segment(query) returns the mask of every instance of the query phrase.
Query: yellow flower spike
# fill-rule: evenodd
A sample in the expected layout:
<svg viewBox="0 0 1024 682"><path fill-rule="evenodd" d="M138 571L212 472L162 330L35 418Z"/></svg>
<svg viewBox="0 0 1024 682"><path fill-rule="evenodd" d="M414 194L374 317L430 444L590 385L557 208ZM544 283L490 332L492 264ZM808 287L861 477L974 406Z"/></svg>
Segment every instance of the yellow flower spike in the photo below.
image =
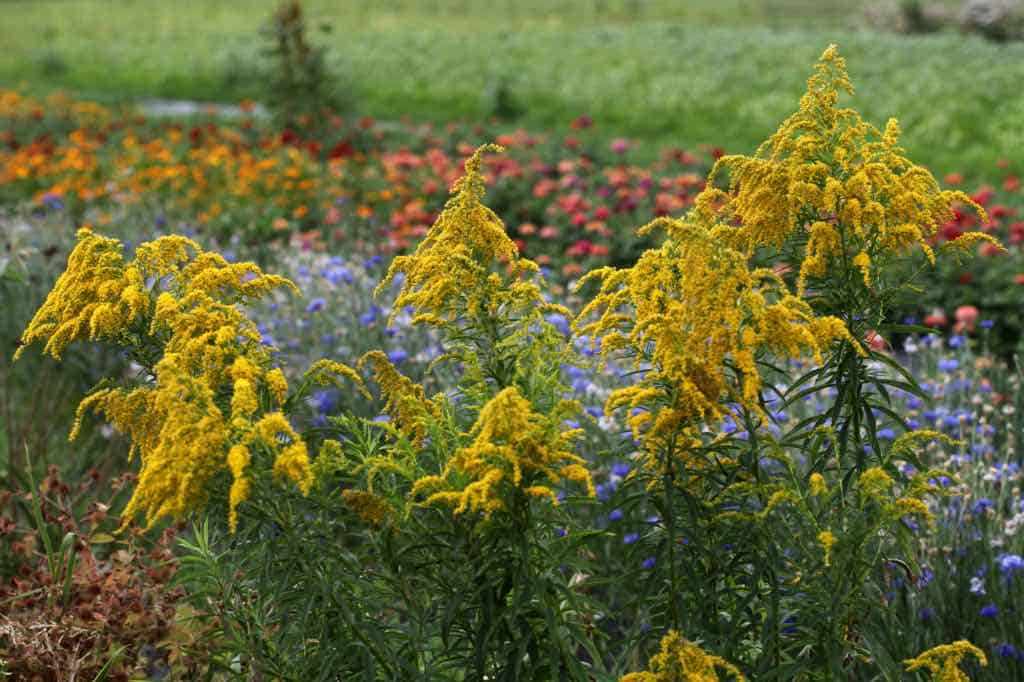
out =
<svg viewBox="0 0 1024 682"><path fill-rule="evenodd" d="M912 163L899 146L900 125L890 118L883 132L863 121L855 110L838 107L840 93L853 94L844 59L833 44L821 55L797 110L750 157L737 155L721 157L712 168L705 190L697 197L691 218L711 230L722 243L749 255L761 247L782 248L786 242L803 249L797 282L797 295L804 297L811 282L848 263L858 270L867 289L877 285L875 274L890 260L916 247L933 263L935 255L928 241L951 216L958 202L976 211L984 224L987 220L984 209L962 192L942 190L929 171ZM973 232L961 245L951 241L949 248L967 249L982 240L998 244L991 236ZM715 177L727 170L730 184L727 192L715 187Z"/></svg>
<svg viewBox="0 0 1024 682"><path fill-rule="evenodd" d="M337 383L335 377L343 377L348 379L356 385L357 390L368 400L372 400L372 396L367 389L362 377L356 370L342 363L326 359L322 359L313 363L303 377L319 385L325 385L329 383Z"/></svg>
<svg viewBox="0 0 1024 682"><path fill-rule="evenodd" d="M288 384L283 372L280 368L275 368L265 374L264 378L267 384L271 394L278 405L283 405L287 397L288 391Z"/></svg>
<svg viewBox="0 0 1024 682"><path fill-rule="evenodd" d="M669 235L660 248L646 251L633 267L627 269L601 268L583 279L598 282L600 288L573 323L578 334L591 336L595 346L599 343L602 362L621 349L629 348L637 359L653 364L641 383L613 391L606 402L606 413L622 407L648 409L627 419L635 437L642 437L647 451L652 453L672 434L701 422L716 422L729 413L724 403L734 401L755 413L760 413L761 379L757 365L759 352L794 358L807 354L820 359L822 350L836 339L851 340L844 324L836 318L816 318L807 303L789 293L780 277L765 269L749 269L746 255L721 243L714 232L692 222L662 218L640 229L644 233L663 228Z"/></svg>
<svg viewBox="0 0 1024 682"><path fill-rule="evenodd" d="M94 340L114 338L129 327L143 313L142 309L133 292L122 298L126 289L134 289L137 284L135 276L127 276L120 241L99 236L86 228L77 232L78 242L69 256L68 265L22 334L20 346L14 356L15 360L19 358L27 346L42 339L47 339L43 352L57 359L72 342L87 339Z"/></svg>
<svg viewBox="0 0 1024 682"><path fill-rule="evenodd" d="M620 682L717 682L722 679L719 675L720 671L736 682L745 682L745 678L738 668L721 657L709 654L695 644L685 639L677 631L670 631L662 638L660 652L653 656L648 664L649 672L630 673L622 677Z"/></svg>
<svg viewBox="0 0 1024 682"><path fill-rule="evenodd" d="M545 497L554 500L554 490L538 481L555 483L566 481L582 483L590 494L594 495L594 486L585 461L569 449L579 430L561 431L561 416L542 415L534 411L529 401L514 386L502 390L483 406L471 431L475 439L469 446L458 450L440 474L420 477L413 485L413 496L430 493L423 504L441 504L453 507L454 513L481 512L486 517L508 506L504 491L506 484L530 497ZM459 489L455 480L471 479Z"/></svg>
<svg viewBox="0 0 1024 682"><path fill-rule="evenodd" d="M65 270L23 334L23 345L46 339L44 351L58 358L69 343L86 339L121 342L129 341L128 331L147 333L163 342L162 356L150 370L154 382L127 389L102 389L85 398L79 405L70 436L78 436L85 411L101 412L116 429L131 439L131 454L141 457L140 479L124 514L126 523L136 514L144 514L149 525L166 515L180 517L205 505L209 481L220 471L230 470L235 479L230 490L229 521L233 529L237 521L237 506L248 497L251 483L243 471L249 466L248 448L257 440L275 456L274 474L294 480L305 493L313 481L305 445L280 413L258 418L257 386L263 381L279 404L287 397L287 384L281 371L268 369L270 358L254 325L235 304L281 286L295 287L283 278L263 274L254 263L229 264L219 255L203 252L195 242L181 237L165 237L138 246L134 260L125 263L121 243L82 229ZM152 290L145 283L150 276L160 280Z"/></svg>
<svg viewBox="0 0 1024 682"><path fill-rule="evenodd" d="M831 551L837 540L835 536L831 531L823 530L818 535L818 540L821 545L824 552L824 566L831 566Z"/></svg>
<svg viewBox="0 0 1024 682"><path fill-rule="evenodd" d="M968 675L959 667L965 656L974 656L982 667L987 666L988 662L984 652L967 640L959 640L954 643L939 645L923 652L914 658L902 661L908 672L919 670L927 670L931 675L931 679L935 682L970 682Z"/></svg>
<svg viewBox="0 0 1024 682"><path fill-rule="evenodd" d="M518 251L499 217L482 203L486 188L480 169L483 153L504 151L496 145L483 145L465 162L465 174L452 187L452 195L414 254L395 257L375 294L382 292L400 272L405 276L401 291L394 302L392 316L407 306L413 307L415 319L435 323L452 321L464 311L470 316L476 316L498 304L511 303L523 308L543 303L538 288L515 282L520 277L537 271L538 266L531 261L519 258ZM507 268L512 285L506 288L502 278L492 272L492 268L500 265Z"/></svg>
<svg viewBox="0 0 1024 682"><path fill-rule="evenodd" d="M881 501L891 490L894 482L889 474L879 467L873 467L864 471L858 479L861 493L870 499Z"/></svg>
<svg viewBox="0 0 1024 682"><path fill-rule="evenodd" d="M372 364L374 377L385 400L384 412L392 418L399 433L416 443L420 443L426 435L426 418L439 416L439 405L426 399L424 388L401 374L382 351L376 350L364 354L357 363L357 367L360 371L368 364Z"/></svg>
<svg viewBox="0 0 1024 682"><path fill-rule="evenodd" d="M809 481L809 489L812 496L819 497L827 494L827 485L822 474L816 472L811 474Z"/></svg>

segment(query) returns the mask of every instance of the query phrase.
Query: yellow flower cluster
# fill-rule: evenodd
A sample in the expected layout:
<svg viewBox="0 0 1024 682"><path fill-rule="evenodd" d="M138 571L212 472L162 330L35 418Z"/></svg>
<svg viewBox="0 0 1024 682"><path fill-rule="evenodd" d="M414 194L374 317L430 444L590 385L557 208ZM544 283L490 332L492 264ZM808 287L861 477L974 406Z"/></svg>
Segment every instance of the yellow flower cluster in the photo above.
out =
<svg viewBox="0 0 1024 682"><path fill-rule="evenodd" d="M927 670L931 675L931 679L935 682L970 682L970 678L960 667L961 661L968 655L974 656L982 667L987 666L988 661L984 653L977 647L966 640L960 640L949 644L939 645L923 652L915 658L903 661L908 671Z"/></svg>
<svg viewBox="0 0 1024 682"><path fill-rule="evenodd" d="M717 682L721 679L718 671L728 675L737 682L742 682L746 679L737 667L720 657L709 654L693 643L688 641L675 631L669 631L662 640L660 652L651 658L649 665L650 672L630 673L622 677L620 682Z"/></svg>
<svg viewBox="0 0 1024 682"><path fill-rule="evenodd" d="M289 385L280 369L271 369L268 350L261 346L254 324L233 303L259 296L278 286L295 286L284 278L263 274L254 263L232 264L183 237L165 237L138 246L134 260L125 262L120 242L82 230L65 270L23 334L21 353L28 344L46 339L44 351L56 357L76 339L110 340L134 349L138 358L157 357L149 369L150 381L140 386L102 389L86 397L80 404L70 438L77 437L84 414L90 410L102 412L118 430L129 436L142 461L138 486L124 513L127 519L142 511L150 524L164 516L180 516L205 504L207 484L219 471L230 470L234 480L230 493L230 524L235 527L238 505L248 497L251 483L247 476L254 448L261 448L274 457L273 475L294 480L305 492L312 483L306 446L281 413L260 409L285 403Z"/></svg>
<svg viewBox="0 0 1024 682"><path fill-rule="evenodd" d="M669 236L660 248L646 251L634 266L626 269L601 268L581 278L580 286L597 279L601 288L575 320L578 333L591 335L603 358L624 349L651 366L641 383L613 391L605 405L608 412L627 406L635 410L628 421L637 439L646 427L644 438L650 452L658 449L665 439L703 421L716 421L729 412L724 401L733 401L759 413L758 398L762 381L756 365L760 351L793 358L809 353L820 361L822 351L837 339L846 339L859 348L841 321L832 317L815 317L806 302L790 294L781 279L768 269L749 270L747 255L722 245L713 234L697 223L661 218L640 231L666 227Z"/></svg>
<svg viewBox="0 0 1024 682"><path fill-rule="evenodd" d="M402 289L394 303L393 315L407 306L414 307L418 321L437 325L453 321L463 315L475 317L481 314L492 314L505 305L521 308L543 304L539 288L527 277L539 269L532 260L519 258L518 249L509 237L500 218L482 203L486 187L480 168L483 153L490 151L499 152L503 149L495 145L483 145L465 162L465 174L454 184L452 197L413 254L395 257L377 292L383 291L400 272L405 276ZM510 282L492 270L497 264L505 264L509 271Z"/></svg>
<svg viewBox="0 0 1024 682"><path fill-rule="evenodd" d="M824 530L818 533L818 540L822 547L824 554L824 564L826 567L831 565L831 557L832 549L838 540L830 530Z"/></svg>
<svg viewBox="0 0 1024 682"><path fill-rule="evenodd" d="M590 474L583 459L571 451L571 442L581 433L578 429L561 431L561 424L568 411L575 411L576 405L569 404L559 405L549 416L535 412L530 402L513 386L502 390L483 406L471 431L475 440L467 447L457 450L440 475L423 476L413 484L412 495L429 494L424 504L441 503L453 507L456 515L468 511L478 511L489 517L493 512L507 508L510 497L504 490L509 486L530 497L547 497L557 504L556 495L548 484L572 481L584 484L591 496L595 493Z"/></svg>
<svg viewBox="0 0 1024 682"><path fill-rule="evenodd" d="M391 417L398 432L409 439L415 445L421 444L426 435L426 417L439 417L440 407L438 403L429 401L422 386L400 373L389 360L384 352L376 350L366 353L358 362L359 370L372 362L374 380L379 384L382 396L385 400L384 413Z"/></svg>
<svg viewBox="0 0 1024 682"><path fill-rule="evenodd" d="M695 215L721 238L746 254L762 246L781 247L788 239L803 247L797 290L802 297L809 280L854 267L859 271L866 287L871 287L885 259L917 245L932 262L935 258L927 239L951 216L955 201L972 206L986 223L985 211L961 191L942 191L930 172L907 159L898 144L899 126L890 118L883 132L863 121L855 110L838 107L840 91L853 92L844 61L833 44L821 56L796 113L785 120L780 127L751 157L736 155L721 157L712 170L706 190L698 197ZM725 169L731 178L728 191L715 188L713 180ZM981 239L999 245L992 236L972 232L962 247Z"/></svg>

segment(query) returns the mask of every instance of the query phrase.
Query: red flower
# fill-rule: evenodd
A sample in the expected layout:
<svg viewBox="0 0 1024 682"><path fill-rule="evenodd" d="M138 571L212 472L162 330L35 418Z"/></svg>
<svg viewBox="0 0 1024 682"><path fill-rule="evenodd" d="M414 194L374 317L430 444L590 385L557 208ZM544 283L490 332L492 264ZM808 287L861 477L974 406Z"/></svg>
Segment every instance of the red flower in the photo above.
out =
<svg viewBox="0 0 1024 682"><path fill-rule="evenodd" d="M948 319L945 314L941 309L934 309L929 315L924 318L924 325L931 327L941 327L948 324Z"/></svg>
<svg viewBox="0 0 1024 682"><path fill-rule="evenodd" d="M969 272L965 272L960 275L958 280L961 285L967 285L971 284L974 280L973 274Z"/></svg>
<svg viewBox="0 0 1024 682"><path fill-rule="evenodd" d="M1009 176L1005 178L1003 185L1003 189L1008 192L1014 192L1018 191L1021 187L1021 181L1019 177L1015 176Z"/></svg>
<svg viewBox="0 0 1024 682"><path fill-rule="evenodd" d="M995 193L994 189L988 185L984 185L975 192L970 198L975 202L985 207L993 197Z"/></svg>
<svg viewBox="0 0 1024 682"><path fill-rule="evenodd" d="M1020 273L1020 274L1015 275L1013 279L1014 283L1020 285L1024 285L1024 273Z"/></svg>
<svg viewBox="0 0 1024 682"><path fill-rule="evenodd" d="M955 186L961 184L964 179L962 174L958 173L949 173L943 178L946 184Z"/></svg>
<svg viewBox="0 0 1024 682"><path fill-rule="evenodd" d="M593 126L593 119L586 115L580 115L569 124L571 128L576 130L587 129Z"/></svg>
<svg viewBox="0 0 1024 682"><path fill-rule="evenodd" d="M355 153L355 149L348 140L342 140L332 146L328 154L328 159L337 159L351 156Z"/></svg>

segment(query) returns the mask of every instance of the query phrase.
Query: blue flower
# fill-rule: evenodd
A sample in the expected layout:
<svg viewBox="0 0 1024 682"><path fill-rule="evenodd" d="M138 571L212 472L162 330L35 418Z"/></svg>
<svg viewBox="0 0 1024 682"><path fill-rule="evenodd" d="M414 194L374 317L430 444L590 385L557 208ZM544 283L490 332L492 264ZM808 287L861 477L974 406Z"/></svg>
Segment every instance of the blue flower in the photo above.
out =
<svg viewBox="0 0 1024 682"><path fill-rule="evenodd" d="M639 533L635 532L627 533L623 538L623 543L628 545L633 544L638 541L640 537Z"/></svg>
<svg viewBox="0 0 1024 682"><path fill-rule="evenodd" d="M655 567L656 563L656 557L648 557L643 560L642 567L646 570L651 570Z"/></svg>
<svg viewBox="0 0 1024 682"><path fill-rule="evenodd" d="M616 522L621 520L624 518L624 514L621 509L613 509L609 514L607 519L611 522Z"/></svg>
<svg viewBox="0 0 1024 682"><path fill-rule="evenodd" d="M571 331L570 325L568 320L564 315L557 313L552 313L545 317L546 321L552 325L564 335L569 335Z"/></svg>
<svg viewBox="0 0 1024 682"><path fill-rule="evenodd" d="M972 507L972 512L976 515L983 514L985 511L994 507L994 503L989 498L982 498L977 500Z"/></svg>
<svg viewBox="0 0 1024 682"><path fill-rule="evenodd" d="M408 353L404 349L396 348L387 353L388 360L393 364L399 364L405 361L408 357Z"/></svg>
<svg viewBox="0 0 1024 682"><path fill-rule="evenodd" d="M311 398L312 403L316 410L321 414L330 414L338 407L338 391L331 389L325 389L314 392Z"/></svg>
<svg viewBox="0 0 1024 682"><path fill-rule="evenodd" d="M959 368L959 361L954 358L944 358L939 360L938 364L938 368L945 373L951 373L955 371Z"/></svg>
<svg viewBox="0 0 1024 682"><path fill-rule="evenodd" d="M918 617L923 622L927 622L933 619L935 612L932 608L928 607L924 607L919 610Z"/></svg>
<svg viewBox="0 0 1024 682"><path fill-rule="evenodd" d="M893 440L896 436L895 431L891 428L884 428L877 431L877 438L884 440Z"/></svg>
<svg viewBox="0 0 1024 682"><path fill-rule="evenodd" d="M950 337L948 344L950 348L959 348L964 346L966 341L965 336L957 334Z"/></svg>
<svg viewBox="0 0 1024 682"><path fill-rule="evenodd" d="M612 465L611 470L612 474L621 478L626 476L630 473L631 469L630 465L626 463L622 462L617 462Z"/></svg>
<svg viewBox="0 0 1024 682"><path fill-rule="evenodd" d="M979 615L984 618L994 618L999 614L999 610L997 606L993 604L988 604L980 609Z"/></svg>
<svg viewBox="0 0 1024 682"><path fill-rule="evenodd" d="M559 527L560 528L556 528L555 532L558 537L564 537L567 535L567 531L565 528Z"/></svg>
<svg viewBox="0 0 1024 682"><path fill-rule="evenodd" d="M994 646L993 649L996 654L997 655L1003 658L1021 659L1021 652L1015 647L1008 643L1004 642Z"/></svg>
<svg viewBox="0 0 1024 682"><path fill-rule="evenodd" d="M1000 571L1006 576L1010 576L1017 571L1024 571L1024 559L1019 555L1011 554L998 555L997 560L999 564Z"/></svg>
<svg viewBox="0 0 1024 682"><path fill-rule="evenodd" d="M988 319L984 319L979 322L982 329L991 329L994 325L994 320Z"/></svg>
<svg viewBox="0 0 1024 682"><path fill-rule="evenodd" d="M306 313L313 313L318 312L324 309L326 302L324 298L317 297L311 300L306 308Z"/></svg>

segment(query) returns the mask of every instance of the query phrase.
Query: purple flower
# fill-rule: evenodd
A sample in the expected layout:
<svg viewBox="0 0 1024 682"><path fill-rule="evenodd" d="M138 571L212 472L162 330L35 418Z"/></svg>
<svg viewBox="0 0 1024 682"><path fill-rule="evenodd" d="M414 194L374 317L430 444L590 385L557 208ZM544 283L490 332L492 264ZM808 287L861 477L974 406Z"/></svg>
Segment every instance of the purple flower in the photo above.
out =
<svg viewBox="0 0 1024 682"><path fill-rule="evenodd" d="M623 543L628 545L633 544L638 541L640 537L639 533L635 532L627 533L623 538Z"/></svg>
<svg viewBox="0 0 1024 682"><path fill-rule="evenodd" d="M999 610L997 606L993 604L988 604L980 609L979 615L984 618L994 618L999 614Z"/></svg>
<svg viewBox="0 0 1024 682"><path fill-rule="evenodd" d="M318 312L324 309L326 302L324 298L319 298L319 297L311 300L309 304L307 305L306 310L307 313L313 313Z"/></svg>
<svg viewBox="0 0 1024 682"><path fill-rule="evenodd" d="M980 323L981 328L986 329L991 329L994 325L994 320L988 319L983 319Z"/></svg>
<svg viewBox="0 0 1024 682"><path fill-rule="evenodd" d="M611 522L616 522L621 520L624 518L624 514L621 509L613 509L609 514L607 519Z"/></svg>
<svg viewBox="0 0 1024 682"><path fill-rule="evenodd" d="M648 557L643 560L642 567L646 570L651 570L655 567L656 563L656 557Z"/></svg>
<svg viewBox="0 0 1024 682"><path fill-rule="evenodd" d="M560 528L556 528L555 532L558 537L564 537L567 535L567 531L565 528L559 527Z"/></svg>
<svg viewBox="0 0 1024 682"><path fill-rule="evenodd" d="M387 353L388 360L393 364L399 364L405 361L408 357L408 353L404 349L396 348Z"/></svg>

